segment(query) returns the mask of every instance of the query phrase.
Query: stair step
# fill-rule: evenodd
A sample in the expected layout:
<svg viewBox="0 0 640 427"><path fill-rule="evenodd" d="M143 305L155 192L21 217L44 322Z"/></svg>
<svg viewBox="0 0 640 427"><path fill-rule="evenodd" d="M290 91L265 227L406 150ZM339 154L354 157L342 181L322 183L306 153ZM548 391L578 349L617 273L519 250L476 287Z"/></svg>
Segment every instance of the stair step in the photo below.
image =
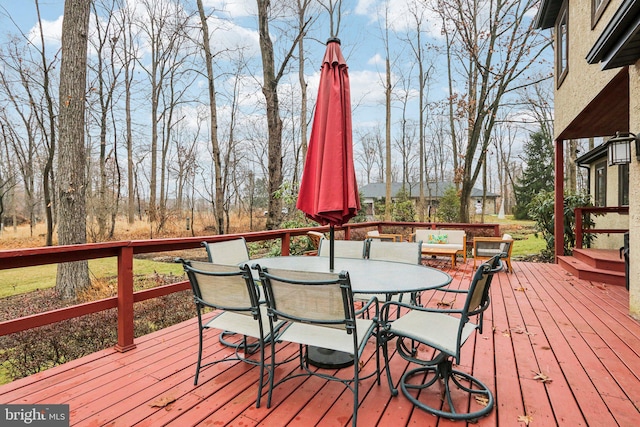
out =
<svg viewBox="0 0 640 427"><path fill-rule="evenodd" d="M625 265L624 258L621 258L618 250L596 249L573 249L573 256L577 259L597 269L617 271L617 272L625 273Z"/></svg>
<svg viewBox="0 0 640 427"><path fill-rule="evenodd" d="M613 285L626 286L626 280L624 271L621 272L612 270L597 268L573 256L558 256L558 264L575 276L584 280L595 281Z"/></svg>

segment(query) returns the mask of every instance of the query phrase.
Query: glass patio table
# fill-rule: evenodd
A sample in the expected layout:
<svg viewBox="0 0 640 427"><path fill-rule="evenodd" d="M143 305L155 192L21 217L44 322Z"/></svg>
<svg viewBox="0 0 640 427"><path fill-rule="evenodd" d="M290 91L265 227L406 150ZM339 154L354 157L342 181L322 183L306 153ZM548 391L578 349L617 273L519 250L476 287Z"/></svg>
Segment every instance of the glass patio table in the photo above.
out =
<svg viewBox="0 0 640 427"><path fill-rule="evenodd" d="M338 273L344 270L349 274L353 294L382 294L391 295L425 291L439 288L448 285L452 280L450 275L435 268L419 265L377 260L345 258L335 257L333 273ZM247 262L251 266L258 264L262 267L313 272L330 272L328 258L316 256L282 256L253 259ZM322 368L340 368L350 365L353 361L350 355L319 348L309 347L309 363ZM257 270L252 269L255 280L259 280Z"/></svg>

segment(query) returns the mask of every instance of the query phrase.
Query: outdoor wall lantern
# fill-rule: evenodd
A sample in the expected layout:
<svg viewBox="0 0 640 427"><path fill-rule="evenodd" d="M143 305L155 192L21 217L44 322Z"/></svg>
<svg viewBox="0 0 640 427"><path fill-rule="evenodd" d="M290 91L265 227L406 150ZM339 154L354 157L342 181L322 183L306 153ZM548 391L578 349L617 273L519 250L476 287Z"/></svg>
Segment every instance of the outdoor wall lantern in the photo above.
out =
<svg viewBox="0 0 640 427"><path fill-rule="evenodd" d="M631 132L625 133L616 132L616 135L607 141L608 147L608 163L610 166L615 165L628 164L631 160L631 142L635 142L636 154L638 160L640 161L640 136L637 136Z"/></svg>

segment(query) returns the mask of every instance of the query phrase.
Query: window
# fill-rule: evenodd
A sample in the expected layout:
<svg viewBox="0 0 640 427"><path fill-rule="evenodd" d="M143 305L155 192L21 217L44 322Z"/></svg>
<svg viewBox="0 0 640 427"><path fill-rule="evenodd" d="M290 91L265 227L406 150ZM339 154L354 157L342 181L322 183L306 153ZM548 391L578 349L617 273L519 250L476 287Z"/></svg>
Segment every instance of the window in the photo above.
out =
<svg viewBox="0 0 640 427"><path fill-rule="evenodd" d="M618 166L618 202L619 206L629 206L629 164L624 164Z"/></svg>
<svg viewBox="0 0 640 427"><path fill-rule="evenodd" d="M610 0L592 0L592 20L591 25L592 23L592 30L596 25L603 13L609 3Z"/></svg>
<svg viewBox="0 0 640 427"><path fill-rule="evenodd" d="M606 174L607 166L606 162L602 162L595 165L595 189L594 200L595 206L603 207L606 206Z"/></svg>
<svg viewBox="0 0 640 427"><path fill-rule="evenodd" d="M556 44L555 48L556 56L556 68L557 86L559 87L566 76L568 69L568 51L569 47L568 42L568 9L567 2L564 2L563 6L558 16L555 28L556 38Z"/></svg>

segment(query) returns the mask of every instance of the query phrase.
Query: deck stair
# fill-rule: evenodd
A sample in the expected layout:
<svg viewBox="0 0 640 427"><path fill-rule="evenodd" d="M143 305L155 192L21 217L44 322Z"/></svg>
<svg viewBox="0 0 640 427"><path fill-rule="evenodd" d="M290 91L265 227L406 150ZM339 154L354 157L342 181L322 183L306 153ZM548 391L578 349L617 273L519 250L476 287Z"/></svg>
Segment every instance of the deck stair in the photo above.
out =
<svg viewBox="0 0 640 427"><path fill-rule="evenodd" d="M625 263L618 250L600 249L573 249L573 256L558 256L558 264L578 278L585 280L600 282L613 285L626 286L625 271Z"/></svg>

